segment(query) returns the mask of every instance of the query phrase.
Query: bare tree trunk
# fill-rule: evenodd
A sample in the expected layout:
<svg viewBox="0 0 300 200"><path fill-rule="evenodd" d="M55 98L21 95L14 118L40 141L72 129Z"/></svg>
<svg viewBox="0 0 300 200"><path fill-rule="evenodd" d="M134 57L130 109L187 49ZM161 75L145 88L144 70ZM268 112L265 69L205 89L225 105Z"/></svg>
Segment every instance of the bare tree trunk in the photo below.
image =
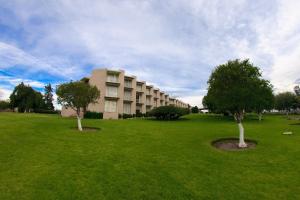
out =
<svg viewBox="0 0 300 200"><path fill-rule="evenodd" d="M259 121L263 120L262 119L262 113L258 113Z"/></svg>
<svg viewBox="0 0 300 200"><path fill-rule="evenodd" d="M237 120L239 131L239 145L237 145L241 148L243 148L247 147L247 144L245 143L244 136L244 129L242 123L241 124L243 117L243 113L244 115L243 111L241 112L235 113L235 119Z"/></svg>
<svg viewBox="0 0 300 200"><path fill-rule="evenodd" d="M77 116L78 130L81 131L82 131L81 119L80 114L80 109L77 109L77 113L76 111L77 115Z"/></svg>
<svg viewBox="0 0 300 200"><path fill-rule="evenodd" d="M242 123L240 123L242 122L238 123L239 131L239 146L240 148L244 148L248 146L247 145L245 142L244 137L244 129Z"/></svg>

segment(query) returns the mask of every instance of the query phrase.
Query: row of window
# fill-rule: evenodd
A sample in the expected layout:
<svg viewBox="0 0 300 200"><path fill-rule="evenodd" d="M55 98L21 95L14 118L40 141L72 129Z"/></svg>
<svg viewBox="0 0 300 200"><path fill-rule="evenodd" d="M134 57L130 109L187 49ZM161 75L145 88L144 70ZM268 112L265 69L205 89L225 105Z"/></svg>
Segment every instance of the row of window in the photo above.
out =
<svg viewBox="0 0 300 200"><path fill-rule="evenodd" d="M107 112L117 112L117 101L111 100L106 100L105 102L105 106L104 111ZM123 106L123 112L127 114L131 114L131 104L129 103L124 103Z"/></svg>
<svg viewBox="0 0 300 200"><path fill-rule="evenodd" d="M106 100L105 103L105 112L117 112L117 101L115 100ZM123 106L123 112L126 114L131 114L131 103L124 103ZM141 106L140 105L136 105L136 110L141 110ZM158 106L158 102L156 101L154 101L154 107L157 107ZM147 111L151 110L149 109L151 108L147 107Z"/></svg>

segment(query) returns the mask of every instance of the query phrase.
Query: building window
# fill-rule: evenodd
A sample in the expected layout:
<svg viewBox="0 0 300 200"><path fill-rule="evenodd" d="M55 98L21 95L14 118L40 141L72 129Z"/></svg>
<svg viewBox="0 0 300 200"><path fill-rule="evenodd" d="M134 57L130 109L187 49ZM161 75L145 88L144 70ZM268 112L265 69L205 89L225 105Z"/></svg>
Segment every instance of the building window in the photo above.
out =
<svg viewBox="0 0 300 200"><path fill-rule="evenodd" d="M137 89L138 91L142 91L142 85L137 85Z"/></svg>
<svg viewBox="0 0 300 200"><path fill-rule="evenodd" d="M146 104L149 105L151 104L151 101L150 97L146 97Z"/></svg>
<svg viewBox="0 0 300 200"><path fill-rule="evenodd" d="M142 101L142 96L138 94L136 94L136 103L141 103Z"/></svg>
<svg viewBox="0 0 300 200"><path fill-rule="evenodd" d="M131 100L131 91L124 91L124 99L127 100Z"/></svg>
<svg viewBox="0 0 300 200"><path fill-rule="evenodd" d="M118 82L118 75L116 74L108 74L107 77L107 81L110 82Z"/></svg>
<svg viewBox="0 0 300 200"><path fill-rule="evenodd" d="M117 101L107 100L105 102L105 112L117 112Z"/></svg>
<svg viewBox="0 0 300 200"><path fill-rule="evenodd" d="M124 113L127 114L131 114L131 104L127 103L124 103L123 109L124 107Z"/></svg>
<svg viewBox="0 0 300 200"><path fill-rule="evenodd" d="M125 80L125 87L131 88L132 86L132 81L130 80Z"/></svg>
<svg viewBox="0 0 300 200"><path fill-rule="evenodd" d="M118 97L118 88L113 86L107 86L106 89L106 96L111 97Z"/></svg>
<svg viewBox="0 0 300 200"><path fill-rule="evenodd" d="M150 88L147 88L147 95L150 95Z"/></svg>

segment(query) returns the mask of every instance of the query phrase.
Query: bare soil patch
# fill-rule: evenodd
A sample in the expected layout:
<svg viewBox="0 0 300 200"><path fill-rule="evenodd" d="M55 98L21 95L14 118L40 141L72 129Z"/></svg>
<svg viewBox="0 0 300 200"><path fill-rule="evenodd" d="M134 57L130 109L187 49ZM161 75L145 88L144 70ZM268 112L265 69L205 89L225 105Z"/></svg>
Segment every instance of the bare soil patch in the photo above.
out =
<svg viewBox="0 0 300 200"><path fill-rule="evenodd" d="M222 138L217 140L216 140L212 142L212 145L217 148L220 149L228 151L240 151L248 149L252 149L256 147L257 143L256 141L247 139L245 141L247 145L247 147L245 148L241 148L238 146L239 142L239 139L237 138Z"/></svg>
<svg viewBox="0 0 300 200"><path fill-rule="evenodd" d="M84 133L85 132L91 132L100 131L101 129L102 128L94 127L82 127ZM77 130L79 129L77 127L73 127L70 129Z"/></svg>

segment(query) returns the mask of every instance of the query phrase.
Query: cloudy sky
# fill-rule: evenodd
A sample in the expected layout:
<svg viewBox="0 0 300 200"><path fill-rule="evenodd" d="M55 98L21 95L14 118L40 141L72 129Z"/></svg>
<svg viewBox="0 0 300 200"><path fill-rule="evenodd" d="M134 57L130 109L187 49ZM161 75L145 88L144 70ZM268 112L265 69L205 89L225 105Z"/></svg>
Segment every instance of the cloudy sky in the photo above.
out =
<svg viewBox="0 0 300 200"><path fill-rule="evenodd" d="M16 1L12 0L0 0L0 98L6 99L15 85L22 81L29 84L41 92L44 84L49 83L55 85L66 81L79 79L84 76L89 76L93 68L105 68L124 69L128 74L132 74L193 105L201 105L201 98L206 92L208 77L214 67L225 62L230 59L241 58L249 58L253 63L261 68L264 78L269 79L274 86L276 92L291 90L295 84L300 83L300 0L294 0L152 0L90 0L59 0L55 1L41 0Z"/></svg>

